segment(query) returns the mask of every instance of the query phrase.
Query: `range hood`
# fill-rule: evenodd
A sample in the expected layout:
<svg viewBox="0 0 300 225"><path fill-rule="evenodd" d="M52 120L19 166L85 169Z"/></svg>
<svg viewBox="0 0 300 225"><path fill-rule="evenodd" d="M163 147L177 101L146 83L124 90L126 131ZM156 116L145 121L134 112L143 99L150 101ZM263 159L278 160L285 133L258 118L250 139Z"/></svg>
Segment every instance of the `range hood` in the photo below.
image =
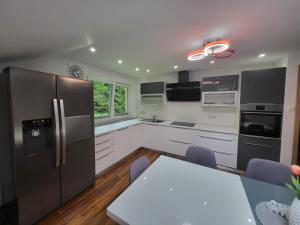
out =
<svg viewBox="0 0 300 225"><path fill-rule="evenodd" d="M201 85L200 81L197 81L189 82L189 71L180 71L178 75L178 83L169 83L166 85L166 89L167 97L168 101L200 101L201 99Z"/></svg>

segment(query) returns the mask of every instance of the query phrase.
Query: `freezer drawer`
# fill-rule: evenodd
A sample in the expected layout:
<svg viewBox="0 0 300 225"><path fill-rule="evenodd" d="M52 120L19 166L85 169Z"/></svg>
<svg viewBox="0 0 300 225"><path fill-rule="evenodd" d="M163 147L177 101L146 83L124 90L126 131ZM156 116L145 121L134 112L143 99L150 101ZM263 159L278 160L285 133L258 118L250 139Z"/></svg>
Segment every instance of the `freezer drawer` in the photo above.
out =
<svg viewBox="0 0 300 225"><path fill-rule="evenodd" d="M273 139L256 137L252 137L243 135L239 135L238 148L238 169L242 170L246 170L249 160L256 158L266 159L275 161L279 161L280 155L280 150L281 140L279 139Z"/></svg>

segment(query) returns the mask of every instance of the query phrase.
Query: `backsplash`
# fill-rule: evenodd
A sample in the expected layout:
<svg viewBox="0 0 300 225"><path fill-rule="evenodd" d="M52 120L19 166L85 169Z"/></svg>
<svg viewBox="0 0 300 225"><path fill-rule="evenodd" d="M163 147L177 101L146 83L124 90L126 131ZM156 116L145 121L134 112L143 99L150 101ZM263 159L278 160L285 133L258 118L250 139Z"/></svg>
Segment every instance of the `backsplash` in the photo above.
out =
<svg viewBox="0 0 300 225"><path fill-rule="evenodd" d="M159 119L198 123L202 124L223 126L238 127L239 116L239 112L238 108L218 107L207 107L201 106L201 102L175 102L168 102L163 106L145 106L141 105L138 113L139 117L146 118L152 118L153 115L156 115Z"/></svg>

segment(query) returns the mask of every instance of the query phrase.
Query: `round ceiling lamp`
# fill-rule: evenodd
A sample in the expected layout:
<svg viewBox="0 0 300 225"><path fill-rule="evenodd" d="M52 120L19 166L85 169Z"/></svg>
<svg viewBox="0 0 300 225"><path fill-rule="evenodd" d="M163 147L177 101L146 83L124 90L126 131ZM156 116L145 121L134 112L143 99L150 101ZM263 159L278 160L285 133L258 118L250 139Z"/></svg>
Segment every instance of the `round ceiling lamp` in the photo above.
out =
<svg viewBox="0 0 300 225"><path fill-rule="evenodd" d="M227 49L227 50L221 52L215 53L214 53L211 55L215 58L221 59L230 57L235 54L235 50L231 49Z"/></svg>
<svg viewBox="0 0 300 225"><path fill-rule="evenodd" d="M230 42L228 40L216 39L214 40L209 40L204 43L203 48L204 49L204 53L208 54L212 54L221 52L227 50L229 48Z"/></svg>
<svg viewBox="0 0 300 225"><path fill-rule="evenodd" d="M203 49L198 49L193 51L188 55L187 59L190 61L202 60L203 59L209 55L205 53L204 53Z"/></svg>

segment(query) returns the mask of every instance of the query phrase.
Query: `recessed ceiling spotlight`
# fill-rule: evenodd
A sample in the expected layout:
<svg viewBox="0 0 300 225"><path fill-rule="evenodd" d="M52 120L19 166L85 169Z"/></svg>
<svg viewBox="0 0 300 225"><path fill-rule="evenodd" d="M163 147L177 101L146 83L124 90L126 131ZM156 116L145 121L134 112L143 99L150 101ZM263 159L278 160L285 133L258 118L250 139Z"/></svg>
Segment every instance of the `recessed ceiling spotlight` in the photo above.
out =
<svg viewBox="0 0 300 225"><path fill-rule="evenodd" d="M138 71L141 69L137 67L136 66L135 70Z"/></svg>
<svg viewBox="0 0 300 225"><path fill-rule="evenodd" d="M174 65L173 69L174 67L174 69L178 69L178 65Z"/></svg>
<svg viewBox="0 0 300 225"><path fill-rule="evenodd" d="M214 64L216 62L213 60L209 62L211 63L209 64Z"/></svg>
<svg viewBox="0 0 300 225"><path fill-rule="evenodd" d="M149 73L150 73L150 69L147 69L146 72Z"/></svg>
<svg viewBox="0 0 300 225"><path fill-rule="evenodd" d="M90 47L90 52L95 53L96 52L96 48L94 47Z"/></svg>
<svg viewBox="0 0 300 225"><path fill-rule="evenodd" d="M262 58L266 56L266 53L262 53L257 56L260 58Z"/></svg>
<svg viewBox="0 0 300 225"><path fill-rule="evenodd" d="M122 60L118 60L118 64L122 64L124 62Z"/></svg>

